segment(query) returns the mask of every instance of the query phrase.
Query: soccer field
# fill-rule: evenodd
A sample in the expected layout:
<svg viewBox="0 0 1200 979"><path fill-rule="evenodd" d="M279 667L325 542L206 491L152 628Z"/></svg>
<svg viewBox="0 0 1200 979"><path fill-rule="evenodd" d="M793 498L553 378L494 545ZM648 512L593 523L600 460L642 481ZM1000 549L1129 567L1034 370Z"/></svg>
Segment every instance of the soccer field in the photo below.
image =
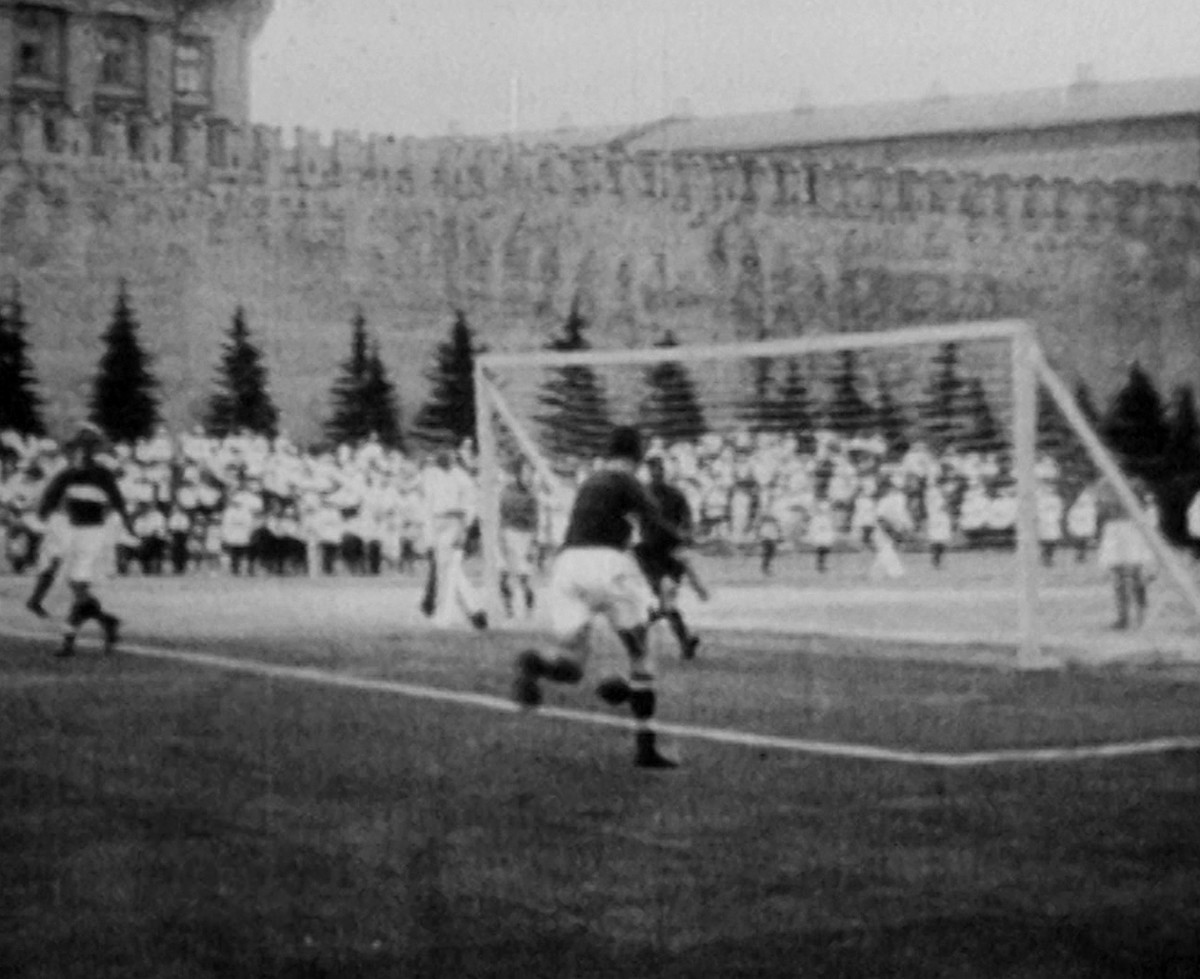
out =
<svg viewBox="0 0 1200 979"><path fill-rule="evenodd" d="M628 732L592 695L592 685L550 692L546 711L522 715L507 704L512 656L532 638L521 631L431 633L414 614L416 583L397 580L117 580L105 588L128 623L125 652L106 660L86 641L74 661L52 660L55 634L18 611L28 581L0 578L3 902L6 908L0 962L6 976L74 976L1193 976L1200 958L1200 753L1200 669L1179 659L1018 672L998 647L790 633L777 612L755 614L751 571L733 561L707 568L720 584L699 660L681 664L662 635L661 721L685 762L677 773L635 771ZM808 593L800 619L834 600L802 578L798 556L769 587ZM855 571L844 567L819 587L855 595ZM621 663L613 644L590 667L590 682ZM1094 580L1057 583L1090 594Z"/></svg>

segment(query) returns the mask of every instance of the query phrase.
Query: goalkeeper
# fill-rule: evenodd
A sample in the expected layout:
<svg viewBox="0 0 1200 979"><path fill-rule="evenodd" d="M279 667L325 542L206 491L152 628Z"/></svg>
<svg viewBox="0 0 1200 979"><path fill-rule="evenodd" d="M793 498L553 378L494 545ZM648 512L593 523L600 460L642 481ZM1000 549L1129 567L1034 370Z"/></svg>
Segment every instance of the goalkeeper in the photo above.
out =
<svg viewBox="0 0 1200 979"><path fill-rule="evenodd" d="M648 490L657 504L664 520L676 533L667 533L651 523L642 529L641 539L634 547L634 554L657 599L654 618L666 619L679 643L682 659L694 659L700 638L690 631L677 604L681 582L685 579L701 600L707 600L708 592L688 559L680 551L692 542L693 520L690 506L684 494L666 480L662 457L652 456L646 462L649 478Z"/></svg>

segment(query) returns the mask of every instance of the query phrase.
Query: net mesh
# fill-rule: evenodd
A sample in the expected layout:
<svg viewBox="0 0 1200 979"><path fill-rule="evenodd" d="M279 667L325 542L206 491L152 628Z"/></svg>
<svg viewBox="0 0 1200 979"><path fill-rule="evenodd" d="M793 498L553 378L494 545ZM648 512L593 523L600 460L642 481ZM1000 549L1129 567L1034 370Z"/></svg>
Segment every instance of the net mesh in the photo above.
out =
<svg viewBox="0 0 1200 979"><path fill-rule="evenodd" d="M487 365L487 378L508 419L497 434L504 457L535 454L556 479L544 510L563 513L573 486L592 469L614 424L636 424L691 504L701 546L717 574L738 586L736 612L764 628L792 614L812 629L959 641L1012 643L1020 616L1018 529L1022 486L1037 500L1033 552L1041 629L1052 640L1095 655L1098 640L1115 655L1174 648L1175 639L1194 635L1194 617L1177 596L1160 595L1152 629L1114 633L1115 603L1100 547L1106 505L1111 515L1129 515L1105 484L1083 439L1043 385L1037 385L1028 471L1018 471L1013 337L971 337L958 329L950 338L930 337L903 343L848 336L845 345L780 351L663 349L611 361L543 362L536 356ZM785 581L798 587L781 596Z"/></svg>

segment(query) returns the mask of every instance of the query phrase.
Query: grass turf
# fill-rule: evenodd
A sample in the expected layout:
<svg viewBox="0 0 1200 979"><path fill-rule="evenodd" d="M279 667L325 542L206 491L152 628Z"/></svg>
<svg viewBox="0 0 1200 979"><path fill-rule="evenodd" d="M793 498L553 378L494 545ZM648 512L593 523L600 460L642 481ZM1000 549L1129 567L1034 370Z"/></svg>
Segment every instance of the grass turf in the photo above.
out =
<svg viewBox="0 0 1200 979"><path fill-rule="evenodd" d="M1192 976L1200 959L1200 833L1195 824L1200 766L1190 752L1066 764L947 770L685 742L683 770L663 775L633 770L627 734L553 720L197 668L131 655L52 662L48 642L5 638L0 671L0 854L5 908L0 967L17 976L797 976ZM1077 744L1198 732L1199 685L1173 671L1106 669L1033 674L879 656L867 645L825 640L713 636L694 665L664 657L663 717L671 721L924 750ZM489 693L505 694L511 660L524 636L346 631L340 620L323 631L277 624L276 637L186 639L144 628L138 639L240 657ZM595 699L585 690L552 692L551 702L591 709Z"/></svg>

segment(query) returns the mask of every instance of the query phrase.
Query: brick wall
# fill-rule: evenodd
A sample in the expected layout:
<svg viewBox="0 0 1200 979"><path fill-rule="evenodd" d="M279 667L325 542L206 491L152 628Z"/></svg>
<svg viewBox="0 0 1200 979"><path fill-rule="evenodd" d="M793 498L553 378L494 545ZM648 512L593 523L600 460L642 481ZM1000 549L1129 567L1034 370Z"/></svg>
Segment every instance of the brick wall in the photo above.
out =
<svg viewBox="0 0 1200 979"><path fill-rule="evenodd" d="M18 128L19 142L0 158L0 276L18 276L31 324L35 358L56 427L81 411L120 278L125 277L164 388L167 418L175 428L195 423L208 392L234 305L245 305L252 334L262 346L286 427L301 439L317 435L336 365L347 353L351 310L362 304L410 415L427 394L423 374L458 305L490 349L525 349L540 346L579 295L599 346L648 346L669 327L683 343L1015 315L1037 321L1052 362L1106 398L1137 358L1163 385L1200 380L1200 192L1196 189L858 168L809 169L796 160L636 159L587 151L339 135L329 144L302 132L286 147L278 130L196 125L176 158L151 152L164 135L148 127L132 155L123 121L114 119L103 146L66 140L70 152L52 152L40 143L41 120L32 115Z"/></svg>

